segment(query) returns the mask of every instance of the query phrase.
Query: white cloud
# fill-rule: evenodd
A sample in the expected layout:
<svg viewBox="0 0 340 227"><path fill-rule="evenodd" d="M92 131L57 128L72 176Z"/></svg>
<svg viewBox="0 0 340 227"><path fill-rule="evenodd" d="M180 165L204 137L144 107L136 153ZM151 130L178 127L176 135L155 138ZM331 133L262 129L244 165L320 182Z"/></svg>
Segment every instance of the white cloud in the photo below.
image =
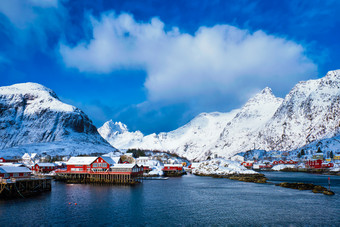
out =
<svg viewBox="0 0 340 227"><path fill-rule="evenodd" d="M165 31L163 22L156 18L147 23L135 21L131 15L127 14L116 15L112 13L106 13L98 20L92 17L93 39L79 43L73 47L60 43L60 52L66 66L76 68L80 71L103 74L122 69L144 69L147 73L145 84L148 94L148 101L169 104L181 102L194 104L207 103L214 99L234 98L239 100L245 98L244 95L266 86L288 91L297 81L314 76L318 67L305 55L303 46L283 38L267 34L261 30L253 32L228 25L218 25L211 27L200 27L194 35L182 33L176 27L169 31Z"/></svg>

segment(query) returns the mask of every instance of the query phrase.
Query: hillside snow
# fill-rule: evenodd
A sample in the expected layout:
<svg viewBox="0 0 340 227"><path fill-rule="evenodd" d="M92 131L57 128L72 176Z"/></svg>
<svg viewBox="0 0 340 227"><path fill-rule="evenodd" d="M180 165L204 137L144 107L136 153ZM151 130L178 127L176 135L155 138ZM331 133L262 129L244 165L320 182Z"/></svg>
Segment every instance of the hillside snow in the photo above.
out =
<svg viewBox="0 0 340 227"><path fill-rule="evenodd" d="M199 115L187 124L173 131L167 133L153 134L145 136L140 132L129 132L125 126L123 130L108 129L105 125L98 130L102 136L114 146L121 148L136 148L168 151L192 160L203 160L218 157L228 158L238 153L254 149L270 151L292 151L321 140L328 144L336 144L331 147L337 147L336 137L340 135L340 70L328 72L326 76L319 79L300 82L283 99L274 96L270 88L265 88L248 101L242 108L226 113L204 113Z"/></svg>
<svg viewBox="0 0 340 227"><path fill-rule="evenodd" d="M51 90L39 84L33 83L23 83L10 86L0 87L0 153L4 153L17 152L22 153L30 147L33 152L38 153L49 151L53 153L51 147L57 146L56 151L62 149L85 153L89 152L87 146L92 148L97 147L97 150L105 150L105 153L117 150L109 145L98 133L96 128L86 114L76 107L61 102L55 93ZM76 146L80 144L85 146Z"/></svg>

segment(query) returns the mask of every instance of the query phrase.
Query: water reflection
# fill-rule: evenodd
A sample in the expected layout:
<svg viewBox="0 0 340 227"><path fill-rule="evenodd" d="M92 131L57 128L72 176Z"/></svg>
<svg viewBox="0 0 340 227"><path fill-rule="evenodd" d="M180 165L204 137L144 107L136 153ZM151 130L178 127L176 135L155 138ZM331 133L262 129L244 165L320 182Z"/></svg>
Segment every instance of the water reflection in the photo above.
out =
<svg viewBox="0 0 340 227"><path fill-rule="evenodd" d="M165 180L144 181L142 185L132 186L66 184L54 181L52 191L33 198L0 202L0 225L45 225L49 224L56 225L115 225L180 225L184 224L193 225L224 225L228 224L245 225L251 224L256 225L340 225L340 177L332 177L332 188L337 194L331 197L318 194L314 194L309 191L300 191L268 185L240 182L227 179L219 179L207 177L199 177L188 175L181 178L172 178ZM295 182L300 181L319 183L323 185L327 184L327 176L296 173L268 173L269 179L274 182L287 181Z"/></svg>

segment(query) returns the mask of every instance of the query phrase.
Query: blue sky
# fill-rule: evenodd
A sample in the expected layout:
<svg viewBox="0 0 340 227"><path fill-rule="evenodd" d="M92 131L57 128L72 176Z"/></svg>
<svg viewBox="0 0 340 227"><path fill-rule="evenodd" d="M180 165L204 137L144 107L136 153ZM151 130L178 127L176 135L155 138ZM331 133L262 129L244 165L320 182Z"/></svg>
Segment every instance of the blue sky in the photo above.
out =
<svg viewBox="0 0 340 227"><path fill-rule="evenodd" d="M0 87L23 82L36 82L53 89L64 102L77 106L90 116L98 128L107 120L121 121L128 125L130 130L140 130L144 133L167 131L172 130L186 123L201 112L228 111L241 106L254 94L267 86L271 87L275 95L282 97L299 81L318 78L324 76L328 70L340 69L340 18L338 14L340 7L340 1L300 1L296 0L282 1L257 1L235 0L215 1L211 0L153 1L98 1L84 0L78 1L54 0L0 1Z"/></svg>

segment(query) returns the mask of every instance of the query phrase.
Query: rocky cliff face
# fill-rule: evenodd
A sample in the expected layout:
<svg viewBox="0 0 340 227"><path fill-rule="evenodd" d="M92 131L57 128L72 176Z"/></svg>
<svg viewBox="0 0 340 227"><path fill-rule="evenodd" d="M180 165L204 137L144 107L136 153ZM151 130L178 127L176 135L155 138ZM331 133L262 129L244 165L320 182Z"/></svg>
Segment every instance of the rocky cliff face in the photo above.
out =
<svg viewBox="0 0 340 227"><path fill-rule="evenodd" d="M45 148L37 148L38 150L47 149L48 144L59 143L62 149L62 142L73 143L89 144L99 146L108 150L108 152L115 150L99 135L96 128L86 114L79 109L75 107L61 102L55 93L51 90L41 85L33 83L23 83L4 87L0 87L0 150L8 149L14 147L41 144L46 144ZM77 150L77 146L74 146L74 150ZM83 150L85 154L88 151ZM80 152L83 148L79 148Z"/></svg>
<svg viewBox="0 0 340 227"><path fill-rule="evenodd" d="M172 152L192 160L203 160L209 157L230 157L238 153L253 149L287 151L294 150L309 144L316 144L315 141L327 140L334 147L338 146L339 141L335 139L340 133L340 70L329 72L326 76L320 79L301 82L294 87L284 99L275 97L270 89L266 88L252 98L240 109L227 113L203 113L184 126L171 132L141 136L140 131L137 139L125 141L124 148L158 149ZM114 146L122 139L112 136L106 139Z"/></svg>

